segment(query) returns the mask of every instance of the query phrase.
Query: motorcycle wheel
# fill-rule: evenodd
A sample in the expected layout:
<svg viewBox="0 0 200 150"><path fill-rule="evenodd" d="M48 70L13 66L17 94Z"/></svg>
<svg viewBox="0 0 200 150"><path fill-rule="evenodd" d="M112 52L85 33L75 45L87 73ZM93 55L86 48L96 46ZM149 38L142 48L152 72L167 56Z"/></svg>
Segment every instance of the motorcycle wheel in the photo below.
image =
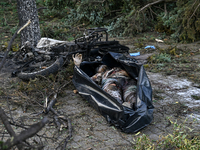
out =
<svg viewBox="0 0 200 150"><path fill-rule="evenodd" d="M18 72L18 77L23 80L28 80L36 78L38 76L45 76L56 73L63 64L64 63L64 59L61 57L60 57L55 60L45 62L41 62L42 66L41 65L38 69L38 67L34 67L34 64L33 64L28 67L24 69L19 73Z"/></svg>

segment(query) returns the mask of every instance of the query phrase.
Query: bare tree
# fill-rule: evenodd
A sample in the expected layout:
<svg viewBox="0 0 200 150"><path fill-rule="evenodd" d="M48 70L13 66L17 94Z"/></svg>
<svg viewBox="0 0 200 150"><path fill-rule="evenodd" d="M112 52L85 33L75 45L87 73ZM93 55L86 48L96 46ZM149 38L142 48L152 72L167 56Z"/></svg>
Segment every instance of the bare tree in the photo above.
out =
<svg viewBox="0 0 200 150"><path fill-rule="evenodd" d="M37 42L39 41L41 37L40 32L39 22L38 13L35 0L17 0L18 10L19 21L19 25L22 26L29 20L31 21L31 24L25 28L25 29L20 32L21 34L21 44L23 45L26 41L30 41L32 45L36 46Z"/></svg>

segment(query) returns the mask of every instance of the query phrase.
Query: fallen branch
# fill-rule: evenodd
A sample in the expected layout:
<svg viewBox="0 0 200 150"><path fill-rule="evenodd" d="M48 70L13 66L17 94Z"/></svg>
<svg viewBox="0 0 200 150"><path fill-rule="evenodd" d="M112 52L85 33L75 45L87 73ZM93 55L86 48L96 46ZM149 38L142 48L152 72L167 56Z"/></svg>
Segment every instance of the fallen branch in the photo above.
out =
<svg viewBox="0 0 200 150"><path fill-rule="evenodd" d="M58 94L54 95L54 99L49 102L49 104L44 111L46 114L50 111L55 114L54 119L56 124L60 131L62 130L62 127L67 127L67 126L63 120L59 120L58 116L59 117L60 116L59 113L56 112L53 108L53 107L55 104L57 100L56 99L56 95ZM62 126L61 124L62 122Z"/></svg>
<svg viewBox="0 0 200 150"><path fill-rule="evenodd" d="M16 136L15 132L14 131L10 125L10 124L4 111L0 106L0 117L6 129L10 135L10 136L14 136L12 137Z"/></svg>
<svg viewBox="0 0 200 150"><path fill-rule="evenodd" d="M63 127L67 128L68 126L69 134L65 140L63 147L63 150L65 150L68 142L71 139L72 135L72 127L70 119L69 119L64 116L62 116L53 109L53 105L54 106L56 102L56 98L57 94L55 94L54 97L54 99L50 101L48 105L47 104L48 100L46 100L46 104L45 105L46 107L43 112L46 114L50 111L55 115L54 118L54 120L56 124L60 131L61 131ZM67 121L68 125L66 125L64 121Z"/></svg>
<svg viewBox="0 0 200 150"><path fill-rule="evenodd" d="M3 109L0 107L0 117L4 125L10 136L15 138L16 136L15 132L14 131L9 123L9 122L5 113ZM22 148L21 145L17 145L18 149L21 149Z"/></svg>
<svg viewBox="0 0 200 150"><path fill-rule="evenodd" d="M57 100L55 95L54 98L54 99L50 101L50 102L45 111L45 113L48 113L55 104Z"/></svg>
<svg viewBox="0 0 200 150"><path fill-rule="evenodd" d="M20 142L25 140L33 136L43 128L48 121L47 117L46 119L45 117L44 119L37 123L33 125L29 128L26 130L22 131L19 135L14 137L15 138L8 139L4 144L4 146L7 148L5 149L9 149L11 148L15 145L19 144Z"/></svg>
<svg viewBox="0 0 200 150"><path fill-rule="evenodd" d="M63 148L63 150L65 150L68 142L71 138L72 136L72 129L71 120L69 119L67 119L68 125L69 136L66 138Z"/></svg>
<svg viewBox="0 0 200 150"><path fill-rule="evenodd" d="M26 24L15 32L9 43L6 51L0 65L0 72L4 64L8 54L11 48L12 42L13 44L15 37L16 39L17 34L18 34L26 27L31 23L30 19Z"/></svg>

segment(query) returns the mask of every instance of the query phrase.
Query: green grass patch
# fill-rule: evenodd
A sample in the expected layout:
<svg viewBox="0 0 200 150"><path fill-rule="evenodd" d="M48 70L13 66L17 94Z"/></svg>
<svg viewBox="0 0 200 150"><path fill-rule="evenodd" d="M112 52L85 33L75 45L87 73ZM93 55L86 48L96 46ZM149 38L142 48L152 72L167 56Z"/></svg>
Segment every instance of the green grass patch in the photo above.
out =
<svg viewBox="0 0 200 150"><path fill-rule="evenodd" d="M183 124L178 124L177 122L173 122L170 118L168 118L171 124L172 126L173 124L173 131L171 134L165 135L167 136L160 135L160 138L156 141L152 141L147 135L143 134L133 140L134 148L136 150L167 150L165 149L172 150L196 150L200 149L200 141L199 137L196 136L191 138L189 134L189 133L193 131L193 130L185 125L185 121ZM138 135L139 133L135 134Z"/></svg>

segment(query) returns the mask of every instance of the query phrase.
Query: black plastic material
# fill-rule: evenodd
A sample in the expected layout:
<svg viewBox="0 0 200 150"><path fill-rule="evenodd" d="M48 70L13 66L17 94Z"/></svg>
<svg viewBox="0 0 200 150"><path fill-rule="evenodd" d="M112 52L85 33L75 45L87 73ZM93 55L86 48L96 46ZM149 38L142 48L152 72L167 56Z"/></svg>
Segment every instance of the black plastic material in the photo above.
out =
<svg viewBox="0 0 200 150"><path fill-rule="evenodd" d="M103 58L101 62L82 62L79 69L76 65L74 69L73 83L81 96L87 100L90 104L92 106L98 111L106 118L108 122L120 128L123 132L130 133L136 132L150 124L153 118L153 111L154 107L152 103L152 88L144 68L142 65L137 65L136 61L135 59L131 59L127 57L122 54L118 53L108 52ZM100 64L104 64L110 67L120 67L128 72L131 77L137 80L137 91L136 102L132 109L122 105L114 98L110 95L101 89L102 88L89 78L95 74L95 70L97 66L102 65Z"/></svg>

